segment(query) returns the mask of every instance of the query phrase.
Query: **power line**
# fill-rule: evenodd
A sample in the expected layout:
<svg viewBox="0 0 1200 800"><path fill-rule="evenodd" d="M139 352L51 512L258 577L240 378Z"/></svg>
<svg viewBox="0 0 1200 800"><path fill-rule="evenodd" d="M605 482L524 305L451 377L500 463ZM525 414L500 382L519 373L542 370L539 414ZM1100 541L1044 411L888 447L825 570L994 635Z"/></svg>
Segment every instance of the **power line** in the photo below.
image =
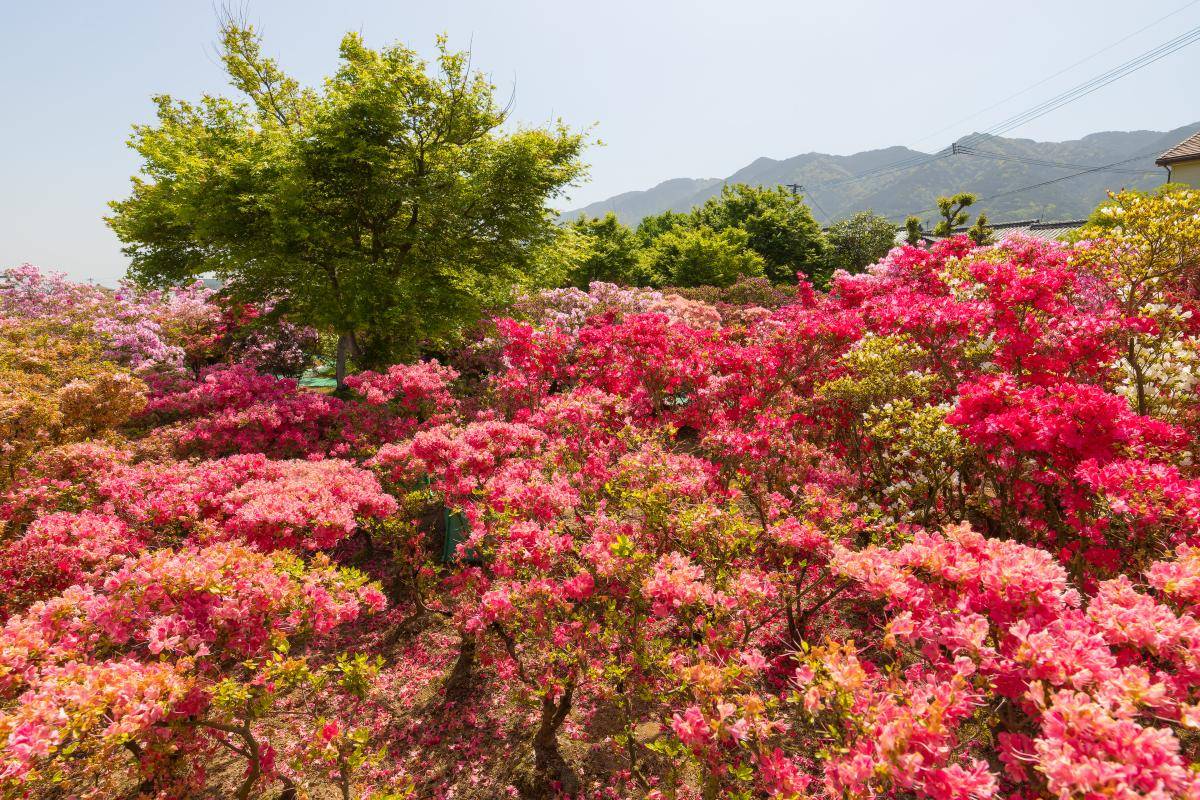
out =
<svg viewBox="0 0 1200 800"><path fill-rule="evenodd" d="M807 199L811 201L824 216L826 220L826 223L832 222L832 216L822 207L813 194L807 193L806 195Z"/></svg>
<svg viewBox="0 0 1200 800"><path fill-rule="evenodd" d="M934 154L923 154L882 165L860 174L841 179L820 182L811 185L822 188L831 188L856 182L871 177L880 177L924 165L952 155L951 149L947 148Z"/></svg>
<svg viewBox="0 0 1200 800"><path fill-rule="evenodd" d="M970 135L951 146L935 153L908 157L876 167L854 176L811 184L811 187L830 188L849 184L872 177L880 177L918 167L957 153L955 147L969 146L986 138L1003 134L1084 97L1120 79L1136 72L1200 40L1200 25L1139 55L1132 59L1027 110L998 123L985 131ZM1147 28L1180 11L1184 10L1200 0L1194 1L1151 24Z"/></svg>
<svg viewBox="0 0 1200 800"><path fill-rule="evenodd" d="M1090 169L1096 166L1092 164L1083 164L1068 162L1063 162L1018 155L999 153L955 145L955 153L991 159L1001 161L1010 161L1033 165L1072 169ZM1139 175L1157 173L1158 169L1128 169L1114 168L1106 171L1117 173Z"/></svg>
<svg viewBox="0 0 1200 800"><path fill-rule="evenodd" d="M983 114L1044 84L1086 62L1106 52L1166 20L1182 12L1195 5L1199 0L1192 0L1186 4L1093 53L1028 86L1023 89L1008 96L997 102L915 141L920 142L929 139Z"/></svg>
<svg viewBox="0 0 1200 800"><path fill-rule="evenodd" d="M1136 72L1200 40L1200 25L1118 66L1036 106L999 123L984 131L964 138L959 144L971 145L989 136L1000 135L1091 94L1120 79Z"/></svg>
<svg viewBox="0 0 1200 800"><path fill-rule="evenodd" d="M1001 192L982 199L978 202L984 202L1034 189L1072 179L1083 175L1106 171L1112 167L1138 160L1154 153L1154 151L1142 154L1120 161L1083 170L1079 172L1020 188Z"/></svg>
<svg viewBox="0 0 1200 800"><path fill-rule="evenodd" d="M980 204L1004 197L1013 195L1076 178L1081 176L1098 172L1108 171L1112 168L1144 158L1158 151L1149 151L1122 160L1090 168L1071 174L1002 192L978 199L975 202ZM917 211L895 216L901 217L916 216L938 210L935 206Z"/></svg>

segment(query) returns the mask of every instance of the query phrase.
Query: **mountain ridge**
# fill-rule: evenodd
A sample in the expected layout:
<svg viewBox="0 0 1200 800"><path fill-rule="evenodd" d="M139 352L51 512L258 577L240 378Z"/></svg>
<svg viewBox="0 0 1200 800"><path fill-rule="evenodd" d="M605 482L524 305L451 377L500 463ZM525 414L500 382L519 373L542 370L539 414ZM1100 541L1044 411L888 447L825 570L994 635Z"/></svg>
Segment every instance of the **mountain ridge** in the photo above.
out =
<svg viewBox="0 0 1200 800"><path fill-rule="evenodd" d="M995 222L1021 218L1072 219L1085 217L1105 196L1106 190L1124 188L1150 189L1165 181L1165 171L1153 165L1155 157L1200 129L1200 121L1170 130L1099 131L1059 143L972 133L957 140L972 149L943 157L897 145L840 156L812 151L781 159L761 156L724 178L671 178L645 190L628 191L563 213L559 219L570 220L582 214L599 217L612 210L626 224L635 225L643 217L669 210L685 212L720 193L724 185L738 183L767 186L800 183L816 218L824 224L868 209L900 221L911 213L931 221L937 196L968 190L982 197L973 210L986 213ZM1089 167L1106 165L1132 159L1109 170L1099 170L1067 178ZM905 159L916 159L912 166L891 166Z"/></svg>

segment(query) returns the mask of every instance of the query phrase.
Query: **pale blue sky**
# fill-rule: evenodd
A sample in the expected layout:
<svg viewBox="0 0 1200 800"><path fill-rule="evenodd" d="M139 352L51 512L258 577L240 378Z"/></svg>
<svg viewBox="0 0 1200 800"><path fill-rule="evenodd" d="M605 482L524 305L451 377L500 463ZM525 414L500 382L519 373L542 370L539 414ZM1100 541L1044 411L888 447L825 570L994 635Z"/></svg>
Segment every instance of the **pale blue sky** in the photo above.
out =
<svg viewBox="0 0 1200 800"><path fill-rule="evenodd" d="M305 82L316 82L335 67L336 43L346 29L359 29L373 45L402 40L427 53L437 32L447 32L455 46L473 45L475 64L489 72L504 93L515 89L515 119L533 124L560 116L576 127L591 126L605 145L590 150L591 181L574 192L572 206L680 176L723 176L761 155L781 158L813 150L842 154L901 143L934 152L959 135L987 127L1200 24L1200 2L1024 95L931 138L933 133L1185 6L1187 0L1012 0L990 4L879 0L691 0L612 0L608 2L349 0L329 4L299 0L247 0L246 16L262 28L268 51ZM226 90L213 50L216 19L211 0L0 0L0 268L27 261L111 284L126 266L117 242L101 221L107 200L124 195L137 162L123 144L132 123L151 119L150 95L163 92L186 98ZM1200 119L1199 43L1008 135L1059 140L1099 130L1170 129Z"/></svg>

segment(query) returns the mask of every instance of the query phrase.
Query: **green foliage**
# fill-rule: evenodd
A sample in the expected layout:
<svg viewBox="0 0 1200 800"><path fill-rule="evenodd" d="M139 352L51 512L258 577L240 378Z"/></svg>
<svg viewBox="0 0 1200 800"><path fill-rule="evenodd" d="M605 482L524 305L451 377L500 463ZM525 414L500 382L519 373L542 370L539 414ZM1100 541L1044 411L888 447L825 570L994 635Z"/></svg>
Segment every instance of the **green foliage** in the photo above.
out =
<svg viewBox="0 0 1200 800"><path fill-rule="evenodd" d="M639 252L640 248L639 239L631 229L619 222L615 214L609 212L604 218L589 218L581 216L569 225L569 229L578 235L579 252L567 276L570 284L585 290L592 281L602 281L626 285L642 282L644 278L640 270Z"/></svg>
<svg viewBox="0 0 1200 800"><path fill-rule="evenodd" d="M942 196L937 199L939 212L942 218L934 229L933 234L940 236L951 236L955 228L966 224L969 217L965 209L974 204L977 198L973 193L961 192L950 197Z"/></svg>
<svg viewBox="0 0 1200 800"><path fill-rule="evenodd" d="M381 657L377 656L372 658L364 654L339 654L336 659L336 665L332 668L332 672L341 690L350 696L360 699L366 698L372 683L377 676L383 663Z"/></svg>
<svg viewBox="0 0 1200 800"><path fill-rule="evenodd" d="M655 285L690 286L729 286L742 277L762 276L764 269L764 258L749 248L750 236L746 231L733 227L718 231L706 226L693 227L679 227L659 237L643 254L643 267Z"/></svg>
<svg viewBox="0 0 1200 800"><path fill-rule="evenodd" d="M987 216L981 213L977 218L973 226L968 230L967 235L975 244L980 246L993 244L995 240L993 229L988 226Z"/></svg>
<svg viewBox="0 0 1200 800"><path fill-rule="evenodd" d="M747 246L763 258L765 276L777 283L795 283L798 273L812 279L819 279L824 267L826 244L820 227L801 197L792 194L784 187L763 188L740 184L724 187L720 196L712 198L693 212L694 224L710 227L716 231L738 229L747 233Z"/></svg>
<svg viewBox="0 0 1200 800"><path fill-rule="evenodd" d="M572 235L561 239L552 258L564 267L566 283L582 288L595 279L619 284L688 287L707 285L726 288L740 277L762 276L777 284L793 285L800 273L820 285L827 274L827 246L821 230L802 199L784 190L738 185L724 187L722 193L687 214L670 211L644 218L632 232L611 213L602 218L581 217L565 227Z"/></svg>
<svg viewBox="0 0 1200 800"><path fill-rule="evenodd" d="M649 246L659 237L679 227L691 225L692 215L672 211L668 210L659 214L645 217L639 223L635 232L642 246Z"/></svg>
<svg viewBox="0 0 1200 800"><path fill-rule="evenodd" d="M921 243L923 233L921 221L917 216L910 216L905 219L906 241L909 245L916 246Z"/></svg>
<svg viewBox="0 0 1200 800"><path fill-rule="evenodd" d="M1088 239L1122 235L1127 219L1124 213L1114 213L1123 208L1122 204L1114 201L1119 197L1126 203L1136 204L1142 209L1154 209L1162 213L1178 203L1180 197L1187 197L1188 193L1196 191L1190 185L1176 182L1163 184L1150 191L1131 189L1126 189L1115 195L1112 193L1089 214L1085 225L1070 232L1064 238L1072 242Z"/></svg>
<svg viewBox="0 0 1200 800"><path fill-rule="evenodd" d="M848 219L833 223L825 233L830 247L829 260L832 269L842 269L852 273L859 272L868 265L875 263L885 256L895 244L895 225L885 217L865 210Z"/></svg>
<svg viewBox="0 0 1200 800"><path fill-rule="evenodd" d="M218 275L238 299L276 301L296 319L337 333L364 366L379 366L452 341L461 329L516 290L543 281L536 258L558 235L545 204L580 175L582 138L562 126L501 131L507 115L485 75L471 71L468 53L450 51L442 38L432 66L402 44L372 51L356 33L343 37L340 68L318 91L303 88L263 55L254 29L229 23L222 31L222 59L232 84L249 102L206 96L197 104L159 96L157 124L136 126L130 144L144 161L129 198L112 203L110 225L125 244L133 276L146 285L171 285L209 272Z"/></svg>

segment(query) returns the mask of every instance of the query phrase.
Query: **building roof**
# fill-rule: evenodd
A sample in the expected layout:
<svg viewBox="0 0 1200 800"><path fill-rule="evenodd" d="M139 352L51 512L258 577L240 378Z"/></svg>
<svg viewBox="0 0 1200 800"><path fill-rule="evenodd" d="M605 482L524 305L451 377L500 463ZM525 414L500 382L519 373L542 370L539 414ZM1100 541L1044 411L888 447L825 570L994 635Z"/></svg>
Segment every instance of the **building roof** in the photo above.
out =
<svg viewBox="0 0 1200 800"><path fill-rule="evenodd" d="M1039 219L1025 220L988 224L988 228L994 232L997 239L1001 239L1008 235L1017 234L1048 240L1056 240L1065 234L1085 224L1087 220L1075 220L1043 222ZM943 238L925 230L922 237L927 244ZM896 242L900 245L906 241L906 231L902 228L897 231ZM970 226L959 226L952 231L954 235L965 233L970 230Z"/></svg>
<svg viewBox="0 0 1200 800"><path fill-rule="evenodd" d="M1165 166L1172 163L1191 160L1200 160L1200 130L1196 133L1163 153L1155 162L1157 166Z"/></svg>
<svg viewBox="0 0 1200 800"><path fill-rule="evenodd" d="M1011 226L1004 229L1003 234L1016 233L1048 240L1056 240L1065 234L1086 224L1086 219L1045 222L1034 220L1028 224ZM990 226L997 229L1001 226Z"/></svg>

